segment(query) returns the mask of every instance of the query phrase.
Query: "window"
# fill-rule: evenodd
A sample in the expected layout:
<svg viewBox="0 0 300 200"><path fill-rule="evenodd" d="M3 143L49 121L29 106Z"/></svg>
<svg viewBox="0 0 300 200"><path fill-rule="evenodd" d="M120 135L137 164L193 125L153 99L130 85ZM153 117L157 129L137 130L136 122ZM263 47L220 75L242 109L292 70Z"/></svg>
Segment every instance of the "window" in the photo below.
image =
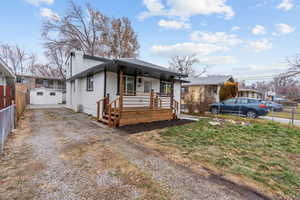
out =
<svg viewBox="0 0 300 200"><path fill-rule="evenodd" d="M171 95L172 89L172 83L164 81L161 81L160 84L160 91L161 95L167 96Z"/></svg>
<svg viewBox="0 0 300 200"><path fill-rule="evenodd" d="M50 96L56 96L56 93L54 92L50 92Z"/></svg>
<svg viewBox="0 0 300 200"><path fill-rule="evenodd" d="M234 99L229 99L224 101L223 103L226 105L230 105L235 104L236 100L237 99L232 98Z"/></svg>
<svg viewBox="0 0 300 200"><path fill-rule="evenodd" d="M93 86L94 80L93 75L89 76L87 78L87 91L93 91Z"/></svg>
<svg viewBox="0 0 300 200"><path fill-rule="evenodd" d="M259 101L255 99L248 99L248 103L259 103Z"/></svg>
<svg viewBox="0 0 300 200"><path fill-rule="evenodd" d="M148 80L145 80L144 83L144 92L146 93L150 93L152 89L152 82Z"/></svg>
<svg viewBox="0 0 300 200"><path fill-rule="evenodd" d="M43 80L43 87L44 87L48 88L49 86L49 81L47 80Z"/></svg>
<svg viewBox="0 0 300 200"><path fill-rule="evenodd" d="M37 92L37 96L43 96L43 92Z"/></svg>
<svg viewBox="0 0 300 200"><path fill-rule="evenodd" d="M248 99L244 98L240 98L237 100L237 104L247 104L248 103Z"/></svg>
<svg viewBox="0 0 300 200"><path fill-rule="evenodd" d="M133 76L125 76L123 77L124 83L124 87L123 89L125 94L134 94L135 92L135 77Z"/></svg>

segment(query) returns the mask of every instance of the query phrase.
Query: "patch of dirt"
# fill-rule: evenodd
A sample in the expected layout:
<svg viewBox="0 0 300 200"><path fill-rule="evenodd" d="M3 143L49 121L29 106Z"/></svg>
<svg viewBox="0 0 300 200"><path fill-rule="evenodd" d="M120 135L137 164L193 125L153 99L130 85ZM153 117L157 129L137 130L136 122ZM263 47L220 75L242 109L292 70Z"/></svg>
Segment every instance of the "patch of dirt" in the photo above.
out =
<svg viewBox="0 0 300 200"><path fill-rule="evenodd" d="M36 161L32 155L32 147L28 144L28 140L32 135L30 123L30 119L32 119L32 112L25 112L23 118L22 116L18 123L17 129L12 132L9 136L5 145L4 154L0 156L0 199L6 200L10 199L19 200L26 200L33 199L35 195L34 187L31 183L32 178L40 171L44 169L44 164Z"/></svg>
<svg viewBox="0 0 300 200"><path fill-rule="evenodd" d="M176 126L183 125L194 122L195 121L182 119L178 119L176 120L159 121L155 122L147 123L142 123L134 125L123 126L118 128L118 130L120 130L126 133L130 134L139 133L147 131L151 131L153 130L166 128Z"/></svg>

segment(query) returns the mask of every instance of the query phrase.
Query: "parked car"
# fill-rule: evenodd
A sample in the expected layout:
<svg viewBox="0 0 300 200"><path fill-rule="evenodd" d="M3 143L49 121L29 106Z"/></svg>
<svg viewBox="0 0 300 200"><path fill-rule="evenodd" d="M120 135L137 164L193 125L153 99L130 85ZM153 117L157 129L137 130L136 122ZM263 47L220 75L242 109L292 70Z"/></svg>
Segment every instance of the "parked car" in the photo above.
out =
<svg viewBox="0 0 300 200"><path fill-rule="evenodd" d="M213 114L224 113L243 115L244 115L250 118L255 118L259 116L263 116L268 114L268 110L267 106L261 103L258 99L250 98L232 98L230 99L229 99L219 103L215 103L210 105L210 110Z"/></svg>
<svg viewBox="0 0 300 200"><path fill-rule="evenodd" d="M276 103L272 101L261 101L261 103L266 105L270 111L281 112L283 111L283 105L278 103Z"/></svg>

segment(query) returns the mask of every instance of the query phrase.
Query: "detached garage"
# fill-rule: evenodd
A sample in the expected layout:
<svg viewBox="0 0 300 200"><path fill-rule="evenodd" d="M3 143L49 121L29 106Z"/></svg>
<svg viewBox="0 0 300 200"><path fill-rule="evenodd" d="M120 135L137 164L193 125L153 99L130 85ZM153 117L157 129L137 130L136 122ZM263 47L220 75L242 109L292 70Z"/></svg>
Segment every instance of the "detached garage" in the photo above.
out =
<svg viewBox="0 0 300 200"><path fill-rule="evenodd" d="M45 88L36 88L30 90L30 104L62 104L63 102L63 91L61 90Z"/></svg>

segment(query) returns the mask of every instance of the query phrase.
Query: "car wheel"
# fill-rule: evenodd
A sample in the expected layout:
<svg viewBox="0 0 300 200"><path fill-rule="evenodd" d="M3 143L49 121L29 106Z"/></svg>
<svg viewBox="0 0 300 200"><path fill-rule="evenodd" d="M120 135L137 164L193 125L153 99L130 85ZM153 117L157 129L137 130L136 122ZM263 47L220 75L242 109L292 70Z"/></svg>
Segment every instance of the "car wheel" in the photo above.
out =
<svg viewBox="0 0 300 200"><path fill-rule="evenodd" d="M214 107L211 109L211 113L215 115L215 114L219 114L219 112L218 108Z"/></svg>
<svg viewBox="0 0 300 200"><path fill-rule="evenodd" d="M246 113L246 114L248 118L256 118L257 116L256 112L251 110Z"/></svg>

